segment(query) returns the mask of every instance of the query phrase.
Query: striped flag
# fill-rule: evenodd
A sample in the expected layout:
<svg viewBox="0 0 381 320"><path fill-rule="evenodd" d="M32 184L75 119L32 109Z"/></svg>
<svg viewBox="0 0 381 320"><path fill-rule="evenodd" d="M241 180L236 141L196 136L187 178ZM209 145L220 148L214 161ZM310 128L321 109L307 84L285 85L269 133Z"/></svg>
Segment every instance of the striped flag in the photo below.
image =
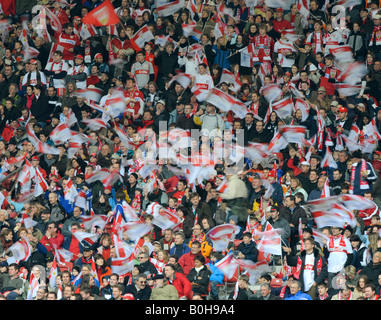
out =
<svg viewBox="0 0 381 320"><path fill-rule="evenodd" d="M235 239L235 235L239 233L240 230L238 226L236 226L229 224L223 224L212 228L206 235L212 242L213 243L213 247L216 251L221 252L226 249L229 243Z"/></svg>

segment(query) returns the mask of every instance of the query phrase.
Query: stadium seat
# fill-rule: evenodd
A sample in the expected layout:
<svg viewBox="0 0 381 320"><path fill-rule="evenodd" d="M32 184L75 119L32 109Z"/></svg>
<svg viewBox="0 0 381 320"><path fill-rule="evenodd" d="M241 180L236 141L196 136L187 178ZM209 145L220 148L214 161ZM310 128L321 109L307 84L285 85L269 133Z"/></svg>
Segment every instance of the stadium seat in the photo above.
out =
<svg viewBox="0 0 381 320"><path fill-rule="evenodd" d="M62 271L60 272L67 270L70 272L71 272L73 268L73 264L72 262L68 262L60 263L57 262L57 267Z"/></svg>

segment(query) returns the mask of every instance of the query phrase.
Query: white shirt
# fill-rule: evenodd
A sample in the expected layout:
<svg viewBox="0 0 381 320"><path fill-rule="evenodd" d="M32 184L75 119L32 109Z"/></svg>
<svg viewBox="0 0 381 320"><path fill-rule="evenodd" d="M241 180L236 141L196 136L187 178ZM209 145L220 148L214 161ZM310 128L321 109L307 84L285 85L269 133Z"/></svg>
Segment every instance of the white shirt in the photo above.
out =
<svg viewBox="0 0 381 320"><path fill-rule="evenodd" d="M338 237L338 238L334 240L334 248L330 249L328 246L328 250L331 252L330 253L328 260L328 272L335 273L339 272L343 269L345 264L347 260L347 254L352 254L353 250L351 245L348 239L344 237L344 241L346 245L345 250L347 251L345 252L341 250L344 248L339 247L340 241L340 237Z"/></svg>
<svg viewBox="0 0 381 320"><path fill-rule="evenodd" d="M312 253L308 254L306 254L305 263L305 267L303 275L304 285L304 291L308 291L312 286L314 281L314 263L315 259L313 251Z"/></svg>

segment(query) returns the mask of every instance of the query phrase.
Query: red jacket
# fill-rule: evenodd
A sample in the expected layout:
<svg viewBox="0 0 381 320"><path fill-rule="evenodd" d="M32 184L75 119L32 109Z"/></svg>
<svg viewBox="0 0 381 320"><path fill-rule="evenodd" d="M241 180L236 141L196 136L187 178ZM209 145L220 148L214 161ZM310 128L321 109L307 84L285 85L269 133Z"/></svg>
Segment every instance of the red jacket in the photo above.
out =
<svg viewBox="0 0 381 320"><path fill-rule="evenodd" d="M181 273L175 272L174 276L174 280L172 281L172 285L177 289L179 297L185 296L188 300L191 300L193 296L192 287L191 283L186 277L186 276Z"/></svg>
<svg viewBox="0 0 381 320"><path fill-rule="evenodd" d="M55 246L59 249L61 248L64 241L64 237L58 230L56 237L51 237L48 239L46 235L43 236L40 242L43 246L44 245L48 252L53 252L54 254L53 248L54 250Z"/></svg>
<svg viewBox="0 0 381 320"><path fill-rule="evenodd" d="M201 251L197 254L196 255L191 252L189 252L181 256L178 262L181 266L184 272L184 275L187 276L192 268L196 267L195 266L194 260L196 256L202 256L202 252ZM207 258L205 258L205 263L209 263L209 259Z"/></svg>

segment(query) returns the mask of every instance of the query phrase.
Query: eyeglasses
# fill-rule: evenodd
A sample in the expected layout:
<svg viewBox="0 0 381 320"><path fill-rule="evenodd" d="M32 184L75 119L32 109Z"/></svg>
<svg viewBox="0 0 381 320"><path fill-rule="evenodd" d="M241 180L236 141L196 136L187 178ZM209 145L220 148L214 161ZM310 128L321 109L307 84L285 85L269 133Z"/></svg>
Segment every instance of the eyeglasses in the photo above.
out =
<svg viewBox="0 0 381 320"><path fill-rule="evenodd" d="M140 283L145 284L148 282L146 281L139 281Z"/></svg>
<svg viewBox="0 0 381 320"><path fill-rule="evenodd" d="M138 257L138 259L144 259L146 257Z"/></svg>

